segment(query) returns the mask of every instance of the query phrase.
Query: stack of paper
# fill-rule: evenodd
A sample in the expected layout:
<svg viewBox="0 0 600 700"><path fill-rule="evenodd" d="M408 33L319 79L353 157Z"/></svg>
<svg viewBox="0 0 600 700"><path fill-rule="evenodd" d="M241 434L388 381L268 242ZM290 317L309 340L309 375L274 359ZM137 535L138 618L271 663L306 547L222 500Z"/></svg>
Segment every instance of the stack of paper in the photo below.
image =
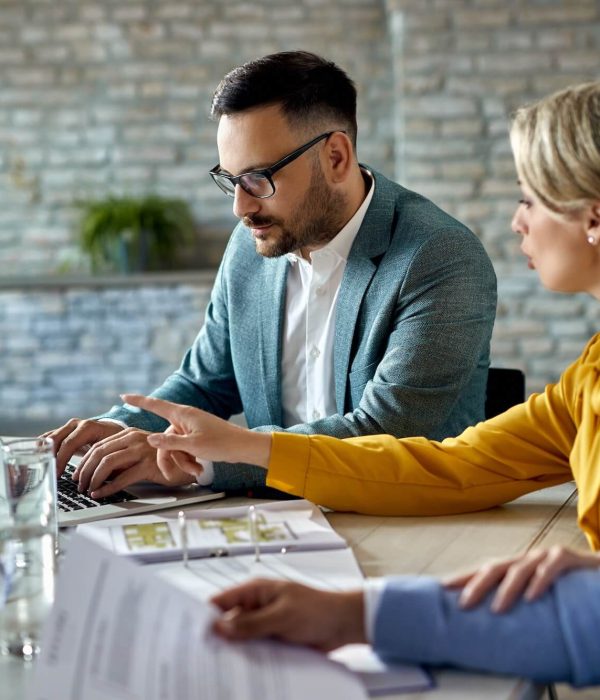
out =
<svg viewBox="0 0 600 700"><path fill-rule="evenodd" d="M212 634L211 625L217 614L214 609L150 574L148 570L74 535L61 569L57 598L43 635L42 652L36 663L28 700L71 698L79 700L200 700L294 700L343 698L347 700L365 700L366 694L361 682L343 666L312 650L269 642L229 643Z"/></svg>
<svg viewBox="0 0 600 700"><path fill-rule="evenodd" d="M365 691L375 695L431 688L431 676L418 667L384 665L366 645L354 645L337 650L328 657L310 650L272 642L226 643L210 631L217 613L207 601L220 590L258 576L285 579L336 591L362 586L362 575L351 550L331 527L318 508L306 501L257 504L255 530L251 530L247 507L187 511L185 536L189 549L190 561L182 556L182 530L177 514L140 516L82 525L70 543L58 583L58 597L43 637L43 648L29 700L75 697L79 700L128 700L135 697L160 700L244 700L365 699ZM153 563L142 568L127 558Z"/></svg>

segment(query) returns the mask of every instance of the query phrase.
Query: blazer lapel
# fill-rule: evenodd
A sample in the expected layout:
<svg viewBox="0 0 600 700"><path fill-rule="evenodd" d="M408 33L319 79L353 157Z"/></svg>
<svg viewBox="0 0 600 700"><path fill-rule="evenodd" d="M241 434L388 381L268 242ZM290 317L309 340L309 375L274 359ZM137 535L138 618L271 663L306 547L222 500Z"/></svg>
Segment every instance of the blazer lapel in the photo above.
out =
<svg viewBox="0 0 600 700"><path fill-rule="evenodd" d="M334 344L334 370L337 411L342 415L345 411L345 399L352 342L361 305L367 289L377 269L375 259L381 257L388 249L393 227L396 199L392 184L387 179L371 170L375 180L375 191L373 197L350 252L338 295L336 314L336 330Z"/></svg>
<svg viewBox="0 0 600 700"><path fill-rule="evenodd" d="M260 287L257 291L261 296L259 319L259 346L260 378L272 425L282 425L281 368L282 334L286 295L286 283L289 264L286 256L280 258L265 260L262 270Z"/></svg>

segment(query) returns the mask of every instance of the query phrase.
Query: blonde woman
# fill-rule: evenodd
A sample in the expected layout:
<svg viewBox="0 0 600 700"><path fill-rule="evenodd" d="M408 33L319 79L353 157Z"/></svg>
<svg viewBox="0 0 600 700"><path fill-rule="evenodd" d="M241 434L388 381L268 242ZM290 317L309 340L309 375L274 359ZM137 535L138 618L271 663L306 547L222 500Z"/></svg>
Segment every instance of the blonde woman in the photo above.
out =
<svg viewBox="0 0 600 700"><path fill-rule="evenodd" d="M460 436L437 442L421 438L396 439L389 436L371 436L344 440L312 435L252 433L196 410L138 396L124 396L129 403L160 414L173 424L166 434L148 436L149 442L159 449L159 465L166 477L178 469L198 473L197 457L230 461L248 460L267 469L267 485L335 509L387 515L442 514L484 509L537 489L575 479L579 488L578 521L593 550L600 550L600 334L591 339L578 360L565 370L558 382L501 415L465 430ZM280 582L254 582L217 596L215 602L227 613L216 627L221 633L234 638L270 635L327 649L351 641L371 641L379 654L415 661L453 664L529 676L541 681L566 680L578 685L600 683L600 572L600 554L555 550L535 552L487 567L450 583L463 588L459 594L428 579L401 578L384 581L376 591L332 594ZM517 112L511 130L511 140L522 196L512 222L513 231L522 237L521 249L547 289L563 292L586 292L600 300L600 83L591 83L559 92ZM464 609L476 605L492 589L490 604L466 613Z"/></svg>

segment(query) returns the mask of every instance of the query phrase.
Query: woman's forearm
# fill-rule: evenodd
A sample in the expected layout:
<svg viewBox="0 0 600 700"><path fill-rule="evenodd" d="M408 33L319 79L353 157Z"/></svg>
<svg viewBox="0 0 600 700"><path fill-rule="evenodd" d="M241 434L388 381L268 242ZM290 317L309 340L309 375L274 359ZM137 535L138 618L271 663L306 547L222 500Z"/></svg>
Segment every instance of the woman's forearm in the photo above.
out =
<svg viewBox="0 0 600 700"><path fill-rule="evenodd" d="M249 463L267 469L268 467L271 453L272 437L272 433L257 432L245 429L231 436L234 441L231 458L226 460L230 462L240 462Z"/></svg>
<svg viewBox="0 0 600 700"><path fill-rule="evenodd" d="M531 603L521 601L506 614L491 613L489 598L473 610L462 610L457 601L458 593L444 589L438 582L427 578L399 577L388 580L376 614L374 648L384 658L436 665L450 665L477 670L527 677L540 682L563 681L578 685L600 684L600 635L600 574L596 571L572 571L562 576L545 596Z"/></svg>

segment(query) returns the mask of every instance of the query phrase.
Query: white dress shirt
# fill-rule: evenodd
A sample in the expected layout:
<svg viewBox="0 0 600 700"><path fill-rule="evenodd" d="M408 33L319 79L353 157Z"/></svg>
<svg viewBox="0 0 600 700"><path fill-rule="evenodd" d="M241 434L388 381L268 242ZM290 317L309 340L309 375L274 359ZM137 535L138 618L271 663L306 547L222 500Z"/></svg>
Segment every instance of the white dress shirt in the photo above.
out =
<svg viewBox="0 0 600 700"><path fill-rule="evenodd" d="M386 583L385 578L381 577L366 580L363 585L364 613L364 621L366 638L369 643L373 643L375 636L375 624L377 615Z"/></svg>
<svg viewBox="0 0 600 700"><path fill-rule="evenodd" d="M310 261L306 260L297 252L286 254L291 266L287 276L286 297L281 366L283 428L314 421L336 413L333 355L336 303L348 256L373 196L375 184L370 172L362 170L371 178L371 186L361 205L350 220L330 242L323 247L310 253ZM214 479L213 462L198 459L205 469L197 479L199 485L210 486Z"/></svg>
<svg viewBox="0 0 600 700"><path fill-rule="evenodd" d="M333 369L333 351L335 332L336 303L348 256L373 196L375 184L370 172L363 170L371 178L371 186L363 202L353 216L334 238L323 247L310 253L310 260L303 259L299 251L287 254L290 265L287 277L286 296L281 365L283 427L287 428L300 423L309 423L336 413L335 388ZM205 469L197 479L199 485L210 486L215 478L212 461L198 459Z"/></svg>
<svg viewBox="0 0 600 700"><path fill-rule="evenodd" d="M337 299L348 256L374 192L374 183L356 213L338 234L326 246L310 253L310 262L296 253L290 253L286 256L291 263L287 278L286 299L281 363L283 427L289 427L301 423L309 423L336 413L335 388L333 369L333 352L335 333L335 320Z"/></svg>

